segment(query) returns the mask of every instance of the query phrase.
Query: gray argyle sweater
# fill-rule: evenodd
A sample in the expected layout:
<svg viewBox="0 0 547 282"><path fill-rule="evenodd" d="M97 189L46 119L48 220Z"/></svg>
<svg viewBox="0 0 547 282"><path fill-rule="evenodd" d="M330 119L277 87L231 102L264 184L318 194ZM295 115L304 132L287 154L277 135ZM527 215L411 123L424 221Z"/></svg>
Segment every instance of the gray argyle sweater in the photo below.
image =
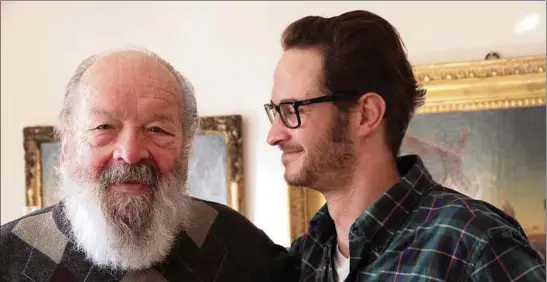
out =
<svg viewBox="0 0 547 282"><path fill-rule="evenodd" d="M194 199L194 209L200 220L190 229L179 235L169 255L163 262L138 272L115 271L98 267L86 259L84 253L77 251L70 235L70 226L65 223L62 203L33 213L1 226L1 244L0 275L1 281L160 281L200 281L265 281L273 277L271 272L276 263L285 254L285 249L274 244L265 234L239 213L223 205Z"/></svg>

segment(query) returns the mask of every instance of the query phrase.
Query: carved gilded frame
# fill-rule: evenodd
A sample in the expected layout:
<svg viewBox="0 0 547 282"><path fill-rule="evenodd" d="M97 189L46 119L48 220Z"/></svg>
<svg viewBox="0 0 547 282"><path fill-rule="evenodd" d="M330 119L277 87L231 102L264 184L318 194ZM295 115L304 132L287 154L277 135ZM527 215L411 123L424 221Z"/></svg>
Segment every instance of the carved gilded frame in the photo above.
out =
<svg viewBox="0 0 547 282"><path fill-rule="evenodd" d="M462 111L472 111L545 105L546 101L546 55L540 55L489 60L460 62L442 64L420 65L414 67L415 75L427 90L427 94L425 104L417 110L417 114ZM322 195L308 188L301 188L289 187L289 193L290 237L292 241L305 232L309 221L315 212L324 202Z"/></svg>
<svg viewBox="0 0 547 282"><path fill-rule="evenodd" d="M201 117L199 134L222 134L225 138L227 157L227 174L226 184L228 188L227 193L228 197L227 201L229 206L243 214L244 188L243 152L242 119L240 115L230 115L228 116L221 116ZM42 208L42 178L41 155L40 144L44 142L58 142L54 135L54 130L52 126L33 126L23 128L25 159L26 197L26 205L32 209Z"/></svg>

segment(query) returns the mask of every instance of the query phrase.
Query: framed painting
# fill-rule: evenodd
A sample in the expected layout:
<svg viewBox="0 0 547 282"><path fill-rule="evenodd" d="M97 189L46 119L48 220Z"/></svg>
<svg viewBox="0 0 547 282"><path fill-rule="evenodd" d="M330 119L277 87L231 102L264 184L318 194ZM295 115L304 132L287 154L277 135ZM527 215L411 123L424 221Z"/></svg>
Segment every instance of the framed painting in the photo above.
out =
<svg viewBox="0 0 547 282"><path fill-rule="evenodd" d="M244 184L243 163L243 151L242 120L240 115L200 117L200 129L195 138L192 150L189 157L189 178L188 182L190 196L227 205L242 213ZM52 126L35 126L23 128L24 141L26 182L26 203L31 211L56 204L60 199L55 170L57 166L60 149L60 142L55 138Z"/></svg>
<svg viewBox="0 0 547 282"><path fill-rule="evenodd" d="M513 216L521 223L532 244L541 254L545 254L546 142L546 114L545 110L546 80L545 73L546 57L542 55L491 60L414 66L416 78L425 85L427 92L425 104L418 109L410 124L401 148L401 154L419 154L434 179L441 184L477 199L486 201ZM292 241L305 232L312 215L326 202L322 195L308 188L289 187L290 215L290 236Z"/></svg>

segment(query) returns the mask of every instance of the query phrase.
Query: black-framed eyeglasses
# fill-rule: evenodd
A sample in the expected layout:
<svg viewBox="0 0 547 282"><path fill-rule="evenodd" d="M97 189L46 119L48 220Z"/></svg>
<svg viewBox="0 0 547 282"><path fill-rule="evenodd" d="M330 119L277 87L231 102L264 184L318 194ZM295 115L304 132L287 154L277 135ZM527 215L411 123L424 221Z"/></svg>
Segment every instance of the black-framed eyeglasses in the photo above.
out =
<svg viewBox="0 0 547 282"><path fill-rule="evenodd" d="M284 101L279 103L279 106L272 103L264 105L266 112L271 123L273 123L275 116L279 113L282 121L287 127L293 129L297 128L301 125L301 121L300 117L299 108L304 105L308 105L317 103L338 101L343 100L348 100L356 97L361 96L361 93L355 92L337 92L336 94L323 96L304 100L290 101Z"/></svg>

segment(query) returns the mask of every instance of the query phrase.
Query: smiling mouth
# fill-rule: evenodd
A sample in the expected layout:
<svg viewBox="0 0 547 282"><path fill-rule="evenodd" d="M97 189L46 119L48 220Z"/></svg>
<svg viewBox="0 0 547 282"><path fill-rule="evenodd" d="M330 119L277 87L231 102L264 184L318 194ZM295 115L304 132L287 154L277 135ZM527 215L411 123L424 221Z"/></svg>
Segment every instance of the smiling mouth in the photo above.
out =
<svg viewBox="0 0 547 282"><path fill-rule="evenodd" d="M292 159L299 157L297 156L303 152L303 150L289 150L291 151L286 150L288 151L283 151L282 157L282 161L286 166L286 163Z"/></svg>
<svg viewBox="0 0 547 282"><path fill-rule="evenodd" d="M286 150L288 151L283 151L283 154L287 154L298 153L302 152L304 150Z"/></svg>

